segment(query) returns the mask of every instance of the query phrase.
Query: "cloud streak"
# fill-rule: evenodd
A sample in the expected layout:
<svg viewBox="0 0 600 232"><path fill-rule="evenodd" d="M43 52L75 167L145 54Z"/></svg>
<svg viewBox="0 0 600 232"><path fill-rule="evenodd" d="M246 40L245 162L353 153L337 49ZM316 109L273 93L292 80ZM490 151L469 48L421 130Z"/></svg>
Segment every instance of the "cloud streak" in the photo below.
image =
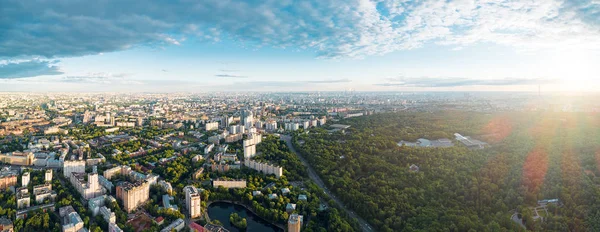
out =
<svg viewBox="0 0 600 232"><path fill-rule="evenodd" d="M320 84L337 83L348 83L352 81L344 77L344 79L338 79L328 80L324 80L306 81L301 82L303 83L311 83Z"/></svg>
<svg viewBox="0 0 600 232"><path fill-rule="evenodd" d="M227 74L216 74L215 77L228 78L248 78L248 76L239 75Z"/></svg>
<svg viewBox="0 0 600 232"><path fill-rule="evenodd" d="M456 77L432 77L410 78L399 77L401 78L388 78L386 83L374 84L378 86L397 87L432 87L436 88L441 87L451 87L474 86L505 86L528 85L535 85L556 83L557 81L553 79L531 78L515 78L493 79L476 79Z"/></svg>
<svg viewBox="0 0 600 232"><path fill-rule="evenodd" d="M138 81L129 80L128 81L126 77L130 76L130 74L124 73L106 73L100 72L102 73L90 73L85 75L71 76L65 76L60 79L61 82L70 83L98 84L138 84L142 83Z"/></svg>

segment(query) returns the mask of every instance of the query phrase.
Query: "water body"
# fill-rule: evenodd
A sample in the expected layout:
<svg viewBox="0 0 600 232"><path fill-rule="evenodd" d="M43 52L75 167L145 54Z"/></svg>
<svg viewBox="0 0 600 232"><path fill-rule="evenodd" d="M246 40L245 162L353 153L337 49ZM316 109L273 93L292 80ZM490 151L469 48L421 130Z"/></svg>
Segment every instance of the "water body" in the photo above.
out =
<svg viewBox="0 0 600 232"><path fill-rule="evenodd" d="M247 220L247 228L245 231L251 232L255 231L260 232L282 232L283 230L262 219L242 206L230 203L224 202L218 202L208 205L208 214L211 220L218 220L223 223L224 227L232 232L241 232L245 230L240 230L235 227L230 223L229 218L230 214L235 212L236 213Z"/></svg>

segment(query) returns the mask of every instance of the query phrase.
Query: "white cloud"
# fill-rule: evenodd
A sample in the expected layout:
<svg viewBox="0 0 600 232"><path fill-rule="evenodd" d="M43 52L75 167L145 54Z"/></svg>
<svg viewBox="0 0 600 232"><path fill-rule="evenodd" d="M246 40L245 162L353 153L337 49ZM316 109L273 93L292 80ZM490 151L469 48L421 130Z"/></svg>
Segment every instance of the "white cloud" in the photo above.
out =
<svg viewBox="0 0 600 232"><path fill-rule="evenodd" d="M600 48L600 7L595 0L572 1L568 0L431 0L419 1L397 0L337 0L279 1L206 0L197 2L181 1L166 1L162 2L129 0L118 1L64 2L24 0L4 3L0 13L3 17L0 28L3 35L0 39L0 56L11 58L33 56L56 57L69 57L123 50L139 45L181 45L185 38L218 42L225 38L239 41L244 46L269 46L281 48L291 47L315 51L318 57L333 58L355 58L417 48L432 43L461 47L481 42L489 42L516 47L525 50L575 46L592 49Z"/></svg>

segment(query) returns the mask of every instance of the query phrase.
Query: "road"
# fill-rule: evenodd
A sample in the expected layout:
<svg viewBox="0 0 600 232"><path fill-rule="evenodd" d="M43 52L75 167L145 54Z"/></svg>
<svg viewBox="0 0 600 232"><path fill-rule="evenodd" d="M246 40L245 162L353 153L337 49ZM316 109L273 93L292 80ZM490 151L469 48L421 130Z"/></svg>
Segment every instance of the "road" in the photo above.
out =
<svg viewBox="0 0 600 232"><path fill-rule="evenodd" d="M316 173L312 167L304 158L293 146L291 140L291 136L285 135L281 135L280 138L281 140L285 141L290 150L296 154L304 165L307 166L309 176L320 188L324 189L325 194L326 194L332 199L336 202L336 204L350 216L358 221L363 231L368 232L374 231L370 225L367 222L352 211L346 208L338 198L330 192L328 188L324 184L324 183L321 179Z"/></svg>

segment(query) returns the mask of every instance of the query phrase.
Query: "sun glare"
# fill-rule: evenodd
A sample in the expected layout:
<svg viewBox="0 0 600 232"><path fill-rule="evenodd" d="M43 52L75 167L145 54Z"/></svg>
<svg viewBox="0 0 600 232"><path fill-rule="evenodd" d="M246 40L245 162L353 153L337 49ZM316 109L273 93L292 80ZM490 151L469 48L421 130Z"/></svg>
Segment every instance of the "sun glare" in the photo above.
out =
<svg viewBox="0 0 600 232"><path fill-rule="evenodd" d="M598 79L599 67L593 60L598 60L593 52L580 49L574 50L563 50L555 52L548 58L546 66L547 68L545 72L547 76L557 80L555 87L557 91L571 92L594 91L598 89L600 82Z"/></svg>

